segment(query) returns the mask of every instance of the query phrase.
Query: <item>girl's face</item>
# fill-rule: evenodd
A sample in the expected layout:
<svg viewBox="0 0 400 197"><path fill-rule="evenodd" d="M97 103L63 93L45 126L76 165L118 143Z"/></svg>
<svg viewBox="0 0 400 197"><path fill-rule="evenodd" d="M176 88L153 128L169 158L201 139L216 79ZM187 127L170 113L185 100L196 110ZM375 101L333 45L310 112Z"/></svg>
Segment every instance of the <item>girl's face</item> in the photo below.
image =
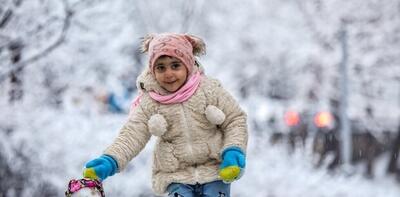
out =
<svg viewBox="0 0 400 197"><path fill-rule="evenodd" d="M188 71L185 65L178 59L174 57L166 56L160 56L155 62L154 71L156 80L157 80L161 87L162 87L171 93L176 91L185 84L187 78L188 72L187 74Z"/></svg>

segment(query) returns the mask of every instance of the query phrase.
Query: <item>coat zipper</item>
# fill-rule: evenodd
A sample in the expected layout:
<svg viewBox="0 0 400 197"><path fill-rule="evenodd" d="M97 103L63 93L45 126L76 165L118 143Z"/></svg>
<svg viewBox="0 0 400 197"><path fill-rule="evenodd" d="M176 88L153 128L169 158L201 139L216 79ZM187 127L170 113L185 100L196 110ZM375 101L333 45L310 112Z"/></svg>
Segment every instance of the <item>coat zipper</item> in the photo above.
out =
<svg viewBox="0 0 400 197"><path fill-rule="evenodd" d="M190 133L191 129L189 125L188 124L189 115L188 114L185 107L184 107L182 103L181 105L183 113L184 127L184 132L187 139L187 145L188 151L192 160L193 157L195 155L193 154L192 137ZM198 178L199 176L197 168L197 165L194 165L194 168L195 182L198 182L199 179Z"/></svg>

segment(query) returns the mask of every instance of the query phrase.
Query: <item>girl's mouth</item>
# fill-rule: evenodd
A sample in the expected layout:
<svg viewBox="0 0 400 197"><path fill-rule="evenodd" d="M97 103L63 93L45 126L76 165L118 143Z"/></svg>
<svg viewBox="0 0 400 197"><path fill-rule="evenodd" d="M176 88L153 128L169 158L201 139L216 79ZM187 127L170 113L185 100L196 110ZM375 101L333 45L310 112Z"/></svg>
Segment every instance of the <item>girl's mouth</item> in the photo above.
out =
<svg viewBox="0 0 400 197"><path fill-rule="evenodd" d="M172 84L176 82L177 81L174 81L170 82L164 82L168 84Z"/></svg>

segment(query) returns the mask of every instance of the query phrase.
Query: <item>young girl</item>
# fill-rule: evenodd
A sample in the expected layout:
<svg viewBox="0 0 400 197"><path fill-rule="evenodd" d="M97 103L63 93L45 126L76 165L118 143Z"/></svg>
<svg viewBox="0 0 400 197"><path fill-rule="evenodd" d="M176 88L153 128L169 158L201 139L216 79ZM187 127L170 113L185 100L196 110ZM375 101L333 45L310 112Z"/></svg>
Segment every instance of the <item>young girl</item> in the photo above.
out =
<svg viewBox="0 0 400 197"><path fill-rule="evenodd" d="M84 177L103 180L123 170L131 159L135 157L145 146L152 135L157 137L153 158L152 177L152 186L155 193L161 195L168 192L168 196L183 196L187 197L198 196L230 196L230 183L240 178L245 167L245 153L248 139L246 115L235 100L221 85L219 81L206 76L194 57L205 53L205 44L200 38L190 35L182 34L164 33L145 37L142 44L142 52L148 52L149 58L149 65L137 79L137 86L141 93L132 106L129 118L112 144L105 150L103 155L87 163L84 170Z"/></svg>

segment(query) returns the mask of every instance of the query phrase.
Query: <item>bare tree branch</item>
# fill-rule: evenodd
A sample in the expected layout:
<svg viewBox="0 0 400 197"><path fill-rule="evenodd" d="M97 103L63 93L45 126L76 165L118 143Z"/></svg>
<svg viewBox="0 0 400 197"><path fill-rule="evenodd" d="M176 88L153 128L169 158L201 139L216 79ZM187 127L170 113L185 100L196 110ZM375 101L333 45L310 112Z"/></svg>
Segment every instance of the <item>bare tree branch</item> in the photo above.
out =
<svg viewBox="0 0 400 197"><path fill-rule="evenodd" d="M333 49L333 47L331 43L327 40L324 37L317 29L314 21L313 20L311 15L309 14L304 6L304 1L300 0L296 0L295 2L296 2L299 8L299 9L304 16L306 23L309 28L313 34L314 35L313 37L322 47L328 51L332 51Z"/></svg>
<svg viewBox="0 0 400 197"><path fill-rule="evenodd" d="M9 10L6 10L4 15L0 20L0 29L5 27L6 25L10 20L13 13L12 10L8 9Z"/></svg>
<svg viewBox="0 0 400 197"><path fill-rule="evenodd" d="M0 75L0 83L4 81L10 73L17 70L21 70L22 68L26 67L36 61L48 55L55 49L61 45L64 41L66 37L67 32L70 26L71 20L73 13L68 6L66 0L62 0L62 2L64 6L65 16L63 26L60 35L56 41L40 52L18 63L14 66L8 71L7 72Z"/></svg>
<svg viewBox="0 0 400 197"><path fill-rule="evenodd" d="M12 18L14 12L13 12L15 8L17 8L21 5L22 1L23 0L16 0L12 3L15 5L12 5L6 10L4 15L0 19L0 29L4 28L8 23L11 19L11 16Z"/></svg>
<svg viewBox="0 0 400 197"><path fill-rule="evenodd" d="M37 25L37 27L31 30L27 31L28 36L29 35L32 35L39 32L44 29L44 28L49 26L54 22L62 20L66 20L58 16L54 16L48 19L42 24Z"/></svg>

